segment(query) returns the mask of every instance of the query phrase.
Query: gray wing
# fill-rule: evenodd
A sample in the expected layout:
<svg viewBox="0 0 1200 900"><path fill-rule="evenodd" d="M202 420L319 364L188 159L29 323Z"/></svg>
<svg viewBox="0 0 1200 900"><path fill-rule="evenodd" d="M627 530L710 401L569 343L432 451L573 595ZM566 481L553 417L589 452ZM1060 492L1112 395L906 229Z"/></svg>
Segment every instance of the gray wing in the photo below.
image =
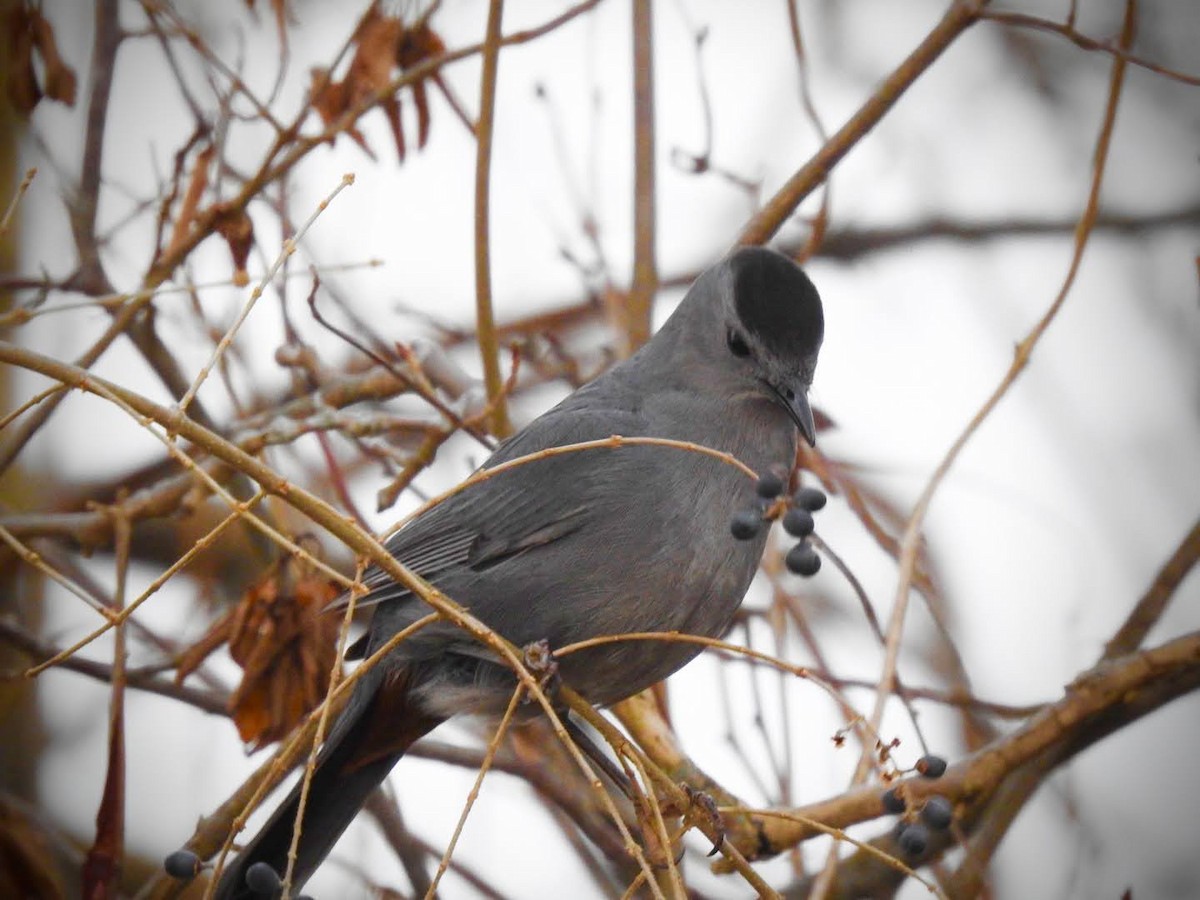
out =
<svg viewBox="0 0 1200 900"><path fill-rule="evenodd" d="M436 585L444 574L463 570L482 571L514 555L534 552L584 527L596 506L595 493L603 489L604 480L595 476L595 464L577 465L590 450L519 466L471 486L415 519L386 541L390 553L412 571ZM551 410L504 444L483 464L484 469L551 447L608 437L615 433L630 436L644 432L643 419L634 411L563 406ZM407 598L410 593L374 567L363 578L371 592L357 603L358 607Z"/></svg>

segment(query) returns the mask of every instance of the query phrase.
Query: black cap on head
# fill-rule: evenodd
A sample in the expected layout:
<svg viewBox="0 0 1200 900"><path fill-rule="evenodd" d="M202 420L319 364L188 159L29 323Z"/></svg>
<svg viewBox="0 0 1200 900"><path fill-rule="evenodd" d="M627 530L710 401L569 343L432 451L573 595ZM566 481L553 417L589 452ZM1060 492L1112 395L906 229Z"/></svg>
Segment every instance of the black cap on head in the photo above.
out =
<svg viewBox="0 0 1200 900"><path fill-rule="evenodd" d="M762 247L748 247L737 250L731 257L729 263L733 278L735 306L739 319L772 353L785 358L804 358L814 353L820 346L823 335L823 313L820 299L815 287L800 267L783 255Z"/></svg>

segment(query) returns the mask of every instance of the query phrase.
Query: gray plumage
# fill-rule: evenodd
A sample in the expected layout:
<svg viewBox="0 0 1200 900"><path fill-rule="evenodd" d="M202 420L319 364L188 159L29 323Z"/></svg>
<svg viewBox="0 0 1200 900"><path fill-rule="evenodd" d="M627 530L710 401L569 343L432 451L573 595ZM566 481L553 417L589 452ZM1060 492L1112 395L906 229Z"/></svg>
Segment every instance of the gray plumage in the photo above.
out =
<svg viewBox="0 0 1200 900"><path fill-rule="evenodd" d="M742 471L709 456L655 445L581 451L537 460L481 481L420 516L387 541L391 553L517 646L545 639L552 648L605 634L676 631L715 637L725 632L759 564L768 530L742 542L730 536L730 516L754 501L754 483ZM635 355L563 400L497 449L484 468L552 447L620 435L660 437L692 442L732 454L757 472L792 465L798 434L815 439L807 399L823 334L822 304L810 281L789 259L760 247L735 251L701 275L663 328ZM503 710L516 682L483 646L449 623L435 623L400 645L382 666L361 682L323 749L307 806L296 882L301 885L316 868L371 791L415 740L452 714ZM596 704L613 703L669 676L699 652L696 644L632 641L605 645L563 657L559 671L563 680ZM218 897L248 897L242 880L249 863L263 860L282 872L296 808L295 791L223 877ZM374 611L365 649L372 652L429 608L375 569L366 575Z"/></svg>

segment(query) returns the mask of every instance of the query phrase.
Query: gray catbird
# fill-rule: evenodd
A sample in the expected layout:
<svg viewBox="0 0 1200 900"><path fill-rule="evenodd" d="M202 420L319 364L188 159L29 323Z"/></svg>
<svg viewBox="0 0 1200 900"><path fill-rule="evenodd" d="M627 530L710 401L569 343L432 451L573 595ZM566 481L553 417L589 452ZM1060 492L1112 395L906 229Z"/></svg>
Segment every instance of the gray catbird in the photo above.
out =
<svg viewBox="0 0 1200 900"><path fill-rule="evenodd" d="M711 456L649 444L568 453L520 465L466 489L413 520L387 542L391 553L518 647L545 639L552 649L599 635L670 631L720 637L728 627L760 562L767 531L741 541L730 536L730 514L752 501L755 484L745 473ZM501 445L483 465L489 467L547 448L619 435L660 437L692 442L732 454L759 473L793 463L798 431L811 445L815 429L807 397L823 336L823 312L818 294L806 275L788 258L767 249L745 247L703 272L661 330L636 354L577 391ZM469 635L445 621L420 630L359 683L319 755L306 805L293 884L298 889L316 869L370 794L414 742L455 713L503 711L516 684L510 671ZM559 676L596 705L612 704L672 674L699 651L694 643L630 641L601 645L561 658ZM248 867L261 861L283 872L298 804L298 787L226 871L216 895L220 898L256 897L245 882ZM371 593L361 602L375 606L364 649L369 653L429 611L426 605L375 569L365 577Z"/></svg>

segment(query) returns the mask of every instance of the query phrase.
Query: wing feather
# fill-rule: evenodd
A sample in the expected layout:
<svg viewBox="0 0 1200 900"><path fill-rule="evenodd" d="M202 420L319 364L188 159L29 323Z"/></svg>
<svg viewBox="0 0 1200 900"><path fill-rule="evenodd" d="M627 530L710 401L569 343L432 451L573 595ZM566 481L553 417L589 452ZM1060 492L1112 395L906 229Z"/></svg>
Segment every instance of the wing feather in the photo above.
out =
<svg viewBox="0 0 1200 900"><path fill-rule="evenodd" d="M445 573L465 568L480 571L516 554L533 552L586 526L593 493L603 485L583 474L557 485L555 491L546 490L537 461L474 484L418 517L391 537L385 545L391 554L412 571L435 585ZM557 408L502 445L483 466L487 468L550 447L611 436L614 432L629 435L641 433L642 419L628 410L563 408ZM360 607L403 599L411 595L377 568L370 569L363 579L370 592L356 603ZM341 598L333 608L346 606ZM590 467L579 467L585 474Z"/></svg>

